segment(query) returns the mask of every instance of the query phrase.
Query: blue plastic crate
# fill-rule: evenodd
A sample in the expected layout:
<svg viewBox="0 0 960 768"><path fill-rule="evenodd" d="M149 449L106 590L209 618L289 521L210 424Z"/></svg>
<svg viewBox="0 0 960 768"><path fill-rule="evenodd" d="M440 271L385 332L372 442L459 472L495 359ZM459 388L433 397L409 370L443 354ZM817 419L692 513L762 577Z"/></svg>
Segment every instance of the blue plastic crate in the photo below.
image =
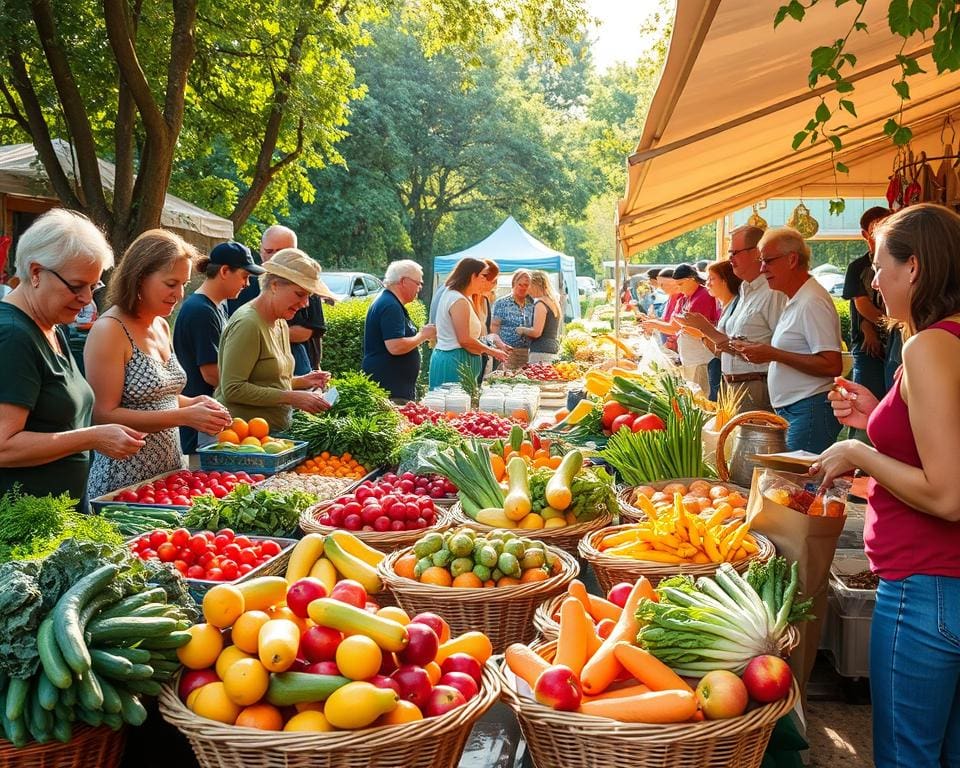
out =
<svg viewBox="0 0 960 768"><path fill-rule="evenodd" d="M298 441L288 450L276 454L262 453L237 453L221 450L215 450L213 446L200 447L197 452L202 470L207 471L215 470L232 472L243 471L250 473L275 474L294 467L306 459L307 442Z"/></svg>

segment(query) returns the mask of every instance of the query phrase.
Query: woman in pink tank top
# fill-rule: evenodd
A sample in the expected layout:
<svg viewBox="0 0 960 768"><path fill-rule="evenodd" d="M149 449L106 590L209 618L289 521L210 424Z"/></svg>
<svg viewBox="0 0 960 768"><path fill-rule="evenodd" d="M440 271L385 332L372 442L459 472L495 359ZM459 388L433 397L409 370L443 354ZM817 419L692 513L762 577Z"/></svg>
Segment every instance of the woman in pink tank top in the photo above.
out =
<svg viewBox="0 0 960 768"><path fill-rule="evenodd" d="M904 323L903 363L888 394L880 402L864 387L840 378L830 397L836 417L844 425L867 430L873 446L852 440L838 442L822 454L813 469L825 472L824 484L859 467L871 477L864 541L872 570L881 576L871 630L870 675L874 724L874 761L881 768L960 768L960 479L956 468L960 452L960 216L941 206L923 203L902 210L880 223L876 237L874 288L881 292L889 317Z"/></svg>

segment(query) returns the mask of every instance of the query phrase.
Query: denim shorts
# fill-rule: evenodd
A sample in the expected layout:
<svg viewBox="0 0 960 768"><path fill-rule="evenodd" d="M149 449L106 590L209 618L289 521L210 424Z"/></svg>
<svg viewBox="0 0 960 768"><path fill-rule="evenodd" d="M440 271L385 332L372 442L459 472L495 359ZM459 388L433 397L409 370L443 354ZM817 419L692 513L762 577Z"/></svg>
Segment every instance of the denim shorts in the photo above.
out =
<svg viewBox="0 0 960 768"><path fill-rule="evenodd" d="M786 441L788 451L804 450L818 455L835 442L841 428L840 424L835 418L826 393L821 393L775 409L776 413L789 423Z"/></svg>

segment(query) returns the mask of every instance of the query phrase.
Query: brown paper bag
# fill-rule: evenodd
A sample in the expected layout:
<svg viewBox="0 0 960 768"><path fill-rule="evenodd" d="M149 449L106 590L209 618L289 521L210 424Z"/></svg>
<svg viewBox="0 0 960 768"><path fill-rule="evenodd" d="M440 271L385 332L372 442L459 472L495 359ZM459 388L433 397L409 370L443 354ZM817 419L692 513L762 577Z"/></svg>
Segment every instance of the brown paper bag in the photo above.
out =
<svg viewBox="0 0 960 768"><path fill-rule="evenodd" d="M778 554L798 563L799 579L799 590L803 598L814 597L813 610L816 620L799 623L800 643L791 655L790 663L801 689L803 706L806 710L805 688L814 664L826 610L829 574L839 536L843 529L845 517L812 517L775 502L760 493L759 480L765 469L755 467L746 514L752 529L765 536L773 542ZM809 476L778 472L778 475L801 485L815 481Z"/></svg>

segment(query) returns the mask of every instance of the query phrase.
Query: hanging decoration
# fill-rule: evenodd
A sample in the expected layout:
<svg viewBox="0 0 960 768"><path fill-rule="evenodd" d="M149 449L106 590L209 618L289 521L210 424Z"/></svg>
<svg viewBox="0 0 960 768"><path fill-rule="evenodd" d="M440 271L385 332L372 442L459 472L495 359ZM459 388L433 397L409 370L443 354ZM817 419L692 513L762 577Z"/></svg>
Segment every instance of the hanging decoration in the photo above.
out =
<svg viewBox="0 0 960 768"><path fill-rule="evenodd" d="M766 206L765 202L760 202L758 203L754 203L752 207L752 213L747 222L748 225L760 228L761 230L765 230L768 226L767 221L760 216L758 212L758 207L763 208Z"/></svg>
<svg viewBox="0 0 960 768"><path fill-rule="evenodd" d="M810 239L818 232L819 224L815 218L811 215L810 211L803 202L801 189L801 198L799 203L795 208L787 221L787 225L797 230L806 239Z"/></svg>

